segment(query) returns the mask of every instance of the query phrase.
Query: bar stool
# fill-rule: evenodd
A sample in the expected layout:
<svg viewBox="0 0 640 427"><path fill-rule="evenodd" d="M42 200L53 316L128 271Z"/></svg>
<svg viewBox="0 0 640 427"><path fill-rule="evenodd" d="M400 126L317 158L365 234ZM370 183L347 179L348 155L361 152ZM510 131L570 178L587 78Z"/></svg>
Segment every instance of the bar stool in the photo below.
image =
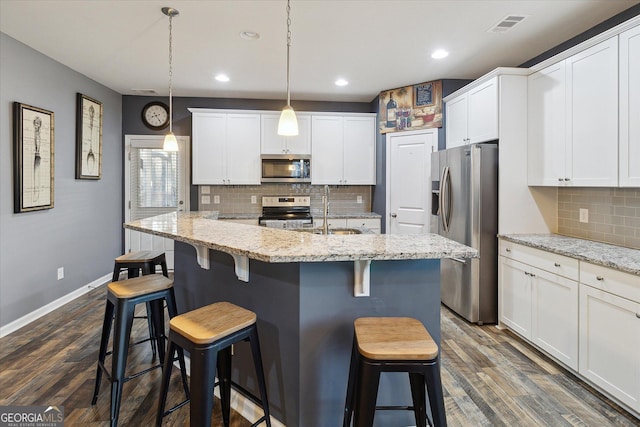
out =
<svg viewBox="0 0 640 427"><path fill-rule="evenodd" d="M115 258L112 280L114 282L119 280L120 274L123 269L127 269L127 278L134 278L139 276L141 270L143 275L154 274L157 265L160 265L164 276L168 278L168 270L166 260L165 253L161 251L155 251L145 250L143 251L130 252ZM154 360L157 353L150 313L151 309L147 302L146 308L148 316L136 317L134 318L146 318L148 323L149 338L144 341L150 341Z"/></svg>
<svg viewBox="0 0 640 427"><path fill-rule="evenodd" d="M349 427L353 414L355 427L372 427L376 409L402 409L414 411L417 427L426 427L428 422L426 411L425 384L427 389L432 416L436 427L447 426L438 355L438 347L421 322L416 319L403 317L369 317L356 319L354 323L355 331L351 358L343 427ZM392 406L376 407L380 372L408 372L413 402L413 406Z"/></svg>
<svg viewBox="0 0 640 427"><path fill-rule="evenodd" d="M173 281L161 275L148 275L140 277L109 283L108 288L106 305L103 325L92 405L96 404L100 388L103 370L111 384L110 421L111 426L117 426L123 383L162 366L161 362L138 373L125 377L126 365L131 329L136 305L142 303L149 303L151 307L151 319L154 325L154 332L160 356L163 361L165 353L165 333L164 325L163 300L166 302L170 318L175 317L177 313L173 285ZM188 396L186 373L183 353L179 351L178 356L185 392ZM107 348L113 322L114 326L113 351L108 353ZM110 353L112 357L110 373L105 366L105 359Z"/></svg>
<svg viewBox="0 0 640 427"><path fill-rule="evenodd" d="M257 330L255 313L228 302L219 302L176 316L170 320L169 343L165 358L161 390L156 422L157 427L162 425L162 418L188 403L189 398L165 412L165 408L172 365L170 361L176 349L183 349L189 351L191 359L191 379L190 426L210 426L212 417L212 403L215 385L216 367L218 372L224 427L229 427L231 384L231 345L241 341L249 341L252 353L261 399L258 403L263 407L264 416L252 425L256 426L264 421L268 427L271 426L267 394Z"/></svg>
<svg viewBox="0 0 640 427"><path fill-rule="evenodd" d="M157 265L160 265L164 276L168 278L168 272L165 253L161 251L151 251L146 250L142 251L130 252L115 258L115 262L112 281L118 281L121 270L127 269L128 273L128 278L139 277L139 271L142 270L142 275L153 274Z"/></svg>

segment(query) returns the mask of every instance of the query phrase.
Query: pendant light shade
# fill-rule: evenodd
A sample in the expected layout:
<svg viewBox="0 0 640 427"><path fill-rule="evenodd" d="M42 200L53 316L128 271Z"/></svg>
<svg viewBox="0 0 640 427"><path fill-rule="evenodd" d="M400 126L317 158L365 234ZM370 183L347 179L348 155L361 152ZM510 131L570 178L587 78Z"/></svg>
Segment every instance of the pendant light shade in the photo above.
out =
<svg viewBox="0 0 640 427"><path fill-rule="evenodd" d="M290 15L290 0L287 0L287 72L286 76L287 84L287 104L283 109L279 120L278 129L278 135L293 136L298 135L298 126L296 114L290 104L290 55L291 35L290 26L291 22Z"/></svg>
<svg viewBox="0 0 640 427"><path fill-rule="evenodd" d="M164 151L168 151L172 152L179 151L178 143L176 138L173 132L169 132L165 137L164 139L163 148Z"/></svg>
<svg viewBox="0 0 640 427"><path fill-rule="evenodd" d="M283 108L279 121L278 128L278 134L285 136L294 136L299 134L297 118L295 112L291 106L288 105Z"/></svg>
<svg viewBox="0 0 640 427"><path fill-rule="evenodd" d="M179 149L177 140L172 131L172 17L179 15L179 11L173 8L167 7L162 7L162 12L169 17L169 132L165 137L163 145L163 150L168 151L178 151Z"/></svg>

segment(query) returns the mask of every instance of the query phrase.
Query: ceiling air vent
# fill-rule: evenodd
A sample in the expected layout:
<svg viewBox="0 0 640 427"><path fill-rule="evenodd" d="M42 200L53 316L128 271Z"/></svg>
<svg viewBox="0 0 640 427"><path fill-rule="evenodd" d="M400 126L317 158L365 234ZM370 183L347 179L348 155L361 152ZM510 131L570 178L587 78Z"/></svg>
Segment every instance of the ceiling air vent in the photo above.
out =
<svg viewBox="0 0 640 427"><path fill-rule="evenodd" d="M528 16L520 15L508 15L487 31L493 33L504 33L510 30L516 25L524 20Z"/></svg>
<svg viewBox="0 0 640 427"><path fill-rule="evenodd" d="M131 89L131 92L135 93L133 94L144 95L157 95L157 93L155 90L151 89Z"/></svg>

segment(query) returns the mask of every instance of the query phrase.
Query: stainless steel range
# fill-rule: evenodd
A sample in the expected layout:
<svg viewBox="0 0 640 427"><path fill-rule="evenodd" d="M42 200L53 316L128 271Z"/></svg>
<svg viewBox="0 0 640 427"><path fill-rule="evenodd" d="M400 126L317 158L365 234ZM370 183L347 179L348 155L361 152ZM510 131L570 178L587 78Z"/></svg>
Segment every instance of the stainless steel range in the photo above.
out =
<svg viewBox="0 0 640 427"><path fill-rule="evenodd" d="M310 202L310 196L262 196L262 215L259 219L259 224L263 226L278 228L313 228L313 219L311 215Z"/></svg>

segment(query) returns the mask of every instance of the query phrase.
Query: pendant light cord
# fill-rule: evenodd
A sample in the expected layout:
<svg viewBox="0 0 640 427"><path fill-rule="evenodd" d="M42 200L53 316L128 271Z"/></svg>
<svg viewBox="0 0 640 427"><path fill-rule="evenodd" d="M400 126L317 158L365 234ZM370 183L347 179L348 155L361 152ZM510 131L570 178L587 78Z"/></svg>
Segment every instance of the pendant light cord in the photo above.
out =
<svg viewBox="0 0 640 427"><path fill-rule="evenodd" d="M287 0L287 75L286 73L287 81L287 106L290 106L290 55L291 35L290 24L291 26L290 12L291 8L290 7L290 0Z"/></svg>
<svg viewBox="0 0 640 427"><path fill-rule="evenodd" d="M172 133L172 22L173 14L169 12L169 132Z"/></svg>

